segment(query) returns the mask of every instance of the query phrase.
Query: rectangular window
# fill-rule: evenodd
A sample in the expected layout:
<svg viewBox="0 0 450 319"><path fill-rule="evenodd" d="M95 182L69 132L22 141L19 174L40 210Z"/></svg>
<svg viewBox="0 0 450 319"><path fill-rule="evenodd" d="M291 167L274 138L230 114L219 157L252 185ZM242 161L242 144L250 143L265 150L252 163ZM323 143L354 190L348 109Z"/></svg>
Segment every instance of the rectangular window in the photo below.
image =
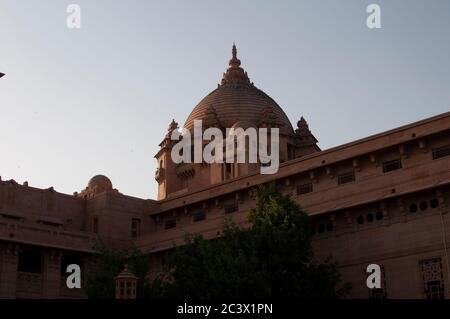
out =
<svg viewBox="0 0 450 319"><path fill-rule="evenodd" d="M355 175L354 171L350 171L352 172L345 173L338 176L338 184L340 185L348 183L355 181Z"/></svg>
<svg viewBox="0 0 450 319"><path fill-rule="evenodd" d="M383 165L383 173L386 173L392 171L397 170L402 168L401 160L399 159L395 159L397 160L394 160L383 162L382 167Z"/></svg>
<svg viewBox="0 0 450 319"><path fill-rule="evenodd" d="M140 219L132 219L131 230L131 232L132 238L136 238L140 236L140 223L141 223Z"/></svg>
<svg viewBox="0 0 450 319"><path fill-rule="evenodd" d="M42 272L42 265L43 259L41 253L37 251L25 249L20 252L19 251L18 262L18 270L19 272L23 272L41 274Z"/></svg>
<svg viewBox="0 0 450 319"><path fill-rule="evenodd" d="M94 216L93 223L93 232L97 234L98 234L98 230L99 226L98 217L96 216Z"/></svg>
<svg viewBox="0 0 450 319"><path fill-rule="evenodd" d="M446 146L439 147L432 150L432 156L433 160L448 156L450 155L450 145L446 145Z"/></svg>
<svg viewBox="0 0 450 319"><path fill-rule="evenodd" d="M231 178L232 174L232 165L233 164L229 163L224 164L226 165L226 173L227 179L230 178Z"/></svg>
<svg viewBox="0 0 450 319"><path fill-rule="evenodd" d="M193 214L193 220L194 222L198 222L206 219L206 215L204 211L200 211Z"/></svg>
<svg viewBox="0 0 450 319"><path fill-rule="evenodd" d="M222 166L222 180L227 180L232 178L233 176L232 163L224 163Z"/></svg>
<svg viewBox="0 0 450 319"><path fill-rule="evenodd" d="M293 145L289 144L288 145L288 159L290 160L295 159L295 147Z"/></svg>
<svg viewBox="0 0 450 319"><path fill-rule="evenodd" d="M303 184L300 185L297 185L297 195L300 195L309 193L313 192L313 186L311 182Z"/></svg>
<svg viewBox="0 0 450 319"><path fill-rule="evenodd" d="M232 202L234 203L229 203L224 205L224 213L227 214L228 214L238 211L238 203L236 202Z"/></svg>
<svg viewBox="0 0 450 319"><path fill-rule="evenodd" d="M176 227L176 219L170 219L166 221L165 222L165 229L171 229Z"/></svg>
<svg viewBox="0 0 450 319"><path fill-rule="evenodd" d="M428 292L427 299L443 299L443 290L441 289L441 285L439 281L434 281L436 282L431 282L427 283L427 288Z"/></svg>

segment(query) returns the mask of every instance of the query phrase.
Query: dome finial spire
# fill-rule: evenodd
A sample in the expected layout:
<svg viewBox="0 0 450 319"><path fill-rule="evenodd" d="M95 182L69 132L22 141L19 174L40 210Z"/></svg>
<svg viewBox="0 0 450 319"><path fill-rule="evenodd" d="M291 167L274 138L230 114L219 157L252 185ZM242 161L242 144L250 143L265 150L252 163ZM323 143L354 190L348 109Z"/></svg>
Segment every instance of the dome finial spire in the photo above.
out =
<svg viewBox="0 0 450 319"><path fill-rule="evenodd" d="M229 67L222 77L221 85L231 84L236 85L251 85L250 81L246 72L240 67L241 61L237 57L237 51L235 43L233 41L232 53L232 57L229 61Z"/></svg>
<svg viewBox="0 0 450 319"><path fill-rule="evenodd" d="M229 62L230 67L238 68L241 64L241 62L237 57L237 51L235 43L233 41L232 53L232 57L230 61Z"/></svg>

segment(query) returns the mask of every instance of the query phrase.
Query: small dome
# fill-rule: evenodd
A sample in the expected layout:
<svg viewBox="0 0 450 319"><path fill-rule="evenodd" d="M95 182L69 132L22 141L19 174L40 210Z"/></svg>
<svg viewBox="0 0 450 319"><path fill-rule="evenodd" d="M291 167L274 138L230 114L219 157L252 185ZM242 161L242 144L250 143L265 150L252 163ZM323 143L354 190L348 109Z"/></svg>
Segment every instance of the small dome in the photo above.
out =
<svg viewBox="0 0 450 319"><path fill-rule="evenodd" d="M138 277L137 277L128 269L128 265L126 264L125 263L124 268L115 278L116 279L138 279Z"/></svg>
<svg viewBox="0 0 450 319"><path fill-rule="evenodd" d="M98 191L112 190L113 188L113 186L111 180L107 177L103 175L96 175L89 180L88 187L89 189L93 189L97 188Z"/></svg>

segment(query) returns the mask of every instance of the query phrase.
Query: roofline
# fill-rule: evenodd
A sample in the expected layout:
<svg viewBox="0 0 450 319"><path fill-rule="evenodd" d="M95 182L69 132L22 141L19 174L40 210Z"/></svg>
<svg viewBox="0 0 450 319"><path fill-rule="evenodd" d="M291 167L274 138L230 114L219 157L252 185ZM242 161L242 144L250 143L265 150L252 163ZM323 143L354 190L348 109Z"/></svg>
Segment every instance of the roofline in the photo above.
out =
<svg viewBox="0 0 450 319"><path fill-rule="evenodd" d="M334 147L307 155L302 157L285 162L280 164L280 169L288 167L305 161L323 156L332 153L338 152L360 144L370 142L389 135L397 133L432 122L444 119L450 119L450 112L446 112L425 119L408 124L376 134L360 139ZM256 176L261 175L260 173L251 173L246 175L245 175L201 188L191 192L173 196L161 200L157 200L157 204L161 204L210 190L224 185L231 184ZM384 145L380 147L372 149L370 152L362 152L356 155L350 155L345 158L337 160L333 162L322 165L311 166L309 169L313 169L326 166L335 163L351 158L376 151L391 146L399 144L400 143L394 143L388 146ZM408 141L412 141L447 130L447 129L435 131L421 136L416 136L413 138L409 138ZM224 192L217 196L220 196L234 192L238 190L245 189L255 186L255 184L251 183L252 184L245 187L237 187L237 189L232 189L228 192ZM268 177L266 181L260 181L263 183L292 175L292 174L286 175L274 174L272 179ZM200 199L187 204L191 204L202 201L202 199ZM160 211L156 211L155 214L166 211L162 210Z"/></svg>
<svg viewBox="0 0 450 319"><path fill-rule="evenodd" d="M367 137L359 139L333 147L326 149L321 151L320 154L321 155L333 152L363 143L372 140L395 133L397 133L414 127L441 119L445 118L450 117L450 112L446 112L438 115L434 116L421 120L411 123L392 129L371 135ZM298 162L307 158L315 157L319 155L318 153L313 153L302 157L285 163L291 163ZM418 139L421 137L417 137L413 139Z"/></svg>
<svg viewBox="0 0 450 319"><path fill-rule="evenodd" d="M34 241L21 240L17 239L10 238L6 239L0 238L0 242L13 243L23 244L33 246L43 247L56 249L69 251L73 251L91 254L98 254L98 252L94 249L87 249L70 247L59 245L55 245L42 243Z"/></svg>

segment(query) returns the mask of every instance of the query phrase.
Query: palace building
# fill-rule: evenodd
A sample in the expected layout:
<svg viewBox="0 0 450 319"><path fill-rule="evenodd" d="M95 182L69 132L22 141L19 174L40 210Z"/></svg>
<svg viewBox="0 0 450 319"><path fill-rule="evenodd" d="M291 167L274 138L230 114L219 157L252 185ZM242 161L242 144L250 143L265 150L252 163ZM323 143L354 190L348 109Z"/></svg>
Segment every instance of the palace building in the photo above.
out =
<svg viewBox="0 0 450 319"><path fill-rule="evenodd" d="M226 133L225 128L279 128L280 165L277 174L260 174L261 163L173 163L170 153L175 142L170 138L172 131L182 128L173 120L155 156L158 166L155 176L158 187L157 200L136 198L121 193L105 175L92 177L85 189L70 195L56 192L53 188L40 189L12 180L0 181L0 298L85 298L84 290L66 288L66 265L77 263L85 270L95 252L94 245L99 239L108 245L123 247L133 244L149 255L150 279L160 271L166 256L174 246L184 244L184 233L201 233L206 239L220 236L224 218L230 218L247 228L247 212L256 204L249 191L256 185L274 181L281 192L291 195L312 219L314 229L313 242L315 257L321 260L331 255L338 264L344 281L352 284L350 298L450 298L450 272L448 251L450 242L450 112L442 114L326 150L321 150L305 119L300 116L295 129L280 106L270 97L252 83L244 70L233 45L232 58L220 84L196 105L182 127L192 131L195 120L202 120L204 129L214 127ZM366 284L368 264L380 264L382 271L382 288L370 290Z"/></svg>

